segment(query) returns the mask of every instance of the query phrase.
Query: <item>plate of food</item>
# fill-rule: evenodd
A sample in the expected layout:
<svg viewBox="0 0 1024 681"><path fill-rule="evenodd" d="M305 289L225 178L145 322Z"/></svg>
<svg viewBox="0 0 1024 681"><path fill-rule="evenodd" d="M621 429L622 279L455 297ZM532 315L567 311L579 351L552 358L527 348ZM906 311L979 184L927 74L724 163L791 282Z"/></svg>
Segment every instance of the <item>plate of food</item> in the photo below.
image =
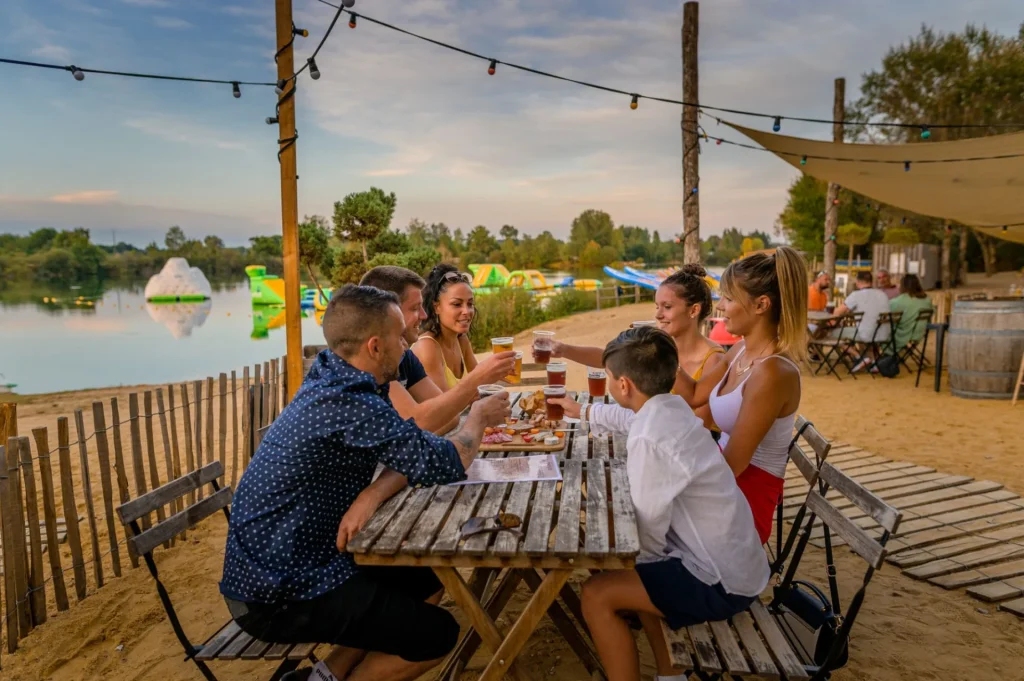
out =
<svg viewBox="0 0 1024 681"><path fill-rule="evenodd" d="M548 419L544 402L543 391L536 391L520 399L519 406L521 410L518 418L510 418L507 423L497 427L485 429L480 451L559 451L564 447L567 430L567 424L562 419Z"/></svg>

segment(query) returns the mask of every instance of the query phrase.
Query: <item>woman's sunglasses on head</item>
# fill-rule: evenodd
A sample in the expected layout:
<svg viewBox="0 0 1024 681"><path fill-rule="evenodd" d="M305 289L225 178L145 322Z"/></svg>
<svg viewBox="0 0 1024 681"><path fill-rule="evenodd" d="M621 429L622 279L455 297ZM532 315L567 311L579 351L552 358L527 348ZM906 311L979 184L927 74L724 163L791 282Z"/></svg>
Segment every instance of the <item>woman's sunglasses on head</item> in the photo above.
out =
<svg viewBox="0 0 1024 681"><path fill-rule="evenodd" d="M450 282L461 282L469 284L471 281L469 275L463 273L455 272L448 272L443 275L443 280Z"/></svg>

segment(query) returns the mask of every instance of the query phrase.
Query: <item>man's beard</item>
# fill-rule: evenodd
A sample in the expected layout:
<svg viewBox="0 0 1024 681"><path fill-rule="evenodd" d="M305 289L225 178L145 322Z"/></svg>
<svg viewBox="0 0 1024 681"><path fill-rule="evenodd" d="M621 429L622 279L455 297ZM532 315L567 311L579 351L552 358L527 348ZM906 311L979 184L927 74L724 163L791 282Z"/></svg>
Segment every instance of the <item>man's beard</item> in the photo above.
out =
<svg viewBox="0 0 1024 681"><path fill-rule="evenodd" d="M399 371L401 358L400 356L394 363L387 367L383 374L384 379L383 383L386 384L398 380L400 375Z"/></svg>

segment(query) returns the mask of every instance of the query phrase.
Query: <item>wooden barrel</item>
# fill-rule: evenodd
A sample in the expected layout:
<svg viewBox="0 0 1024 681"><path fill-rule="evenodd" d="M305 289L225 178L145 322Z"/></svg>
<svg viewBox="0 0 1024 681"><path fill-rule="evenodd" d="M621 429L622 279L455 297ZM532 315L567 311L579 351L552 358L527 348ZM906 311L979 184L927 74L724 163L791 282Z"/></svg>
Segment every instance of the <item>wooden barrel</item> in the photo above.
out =
<svg viewBox="0 0 1024 681"><path fill-rule="evenodd" d="M950 384L953 395L973 399L1011 399L1024 347L1024 300L957 300L953 307L947 341L947 357Z"/></svg>

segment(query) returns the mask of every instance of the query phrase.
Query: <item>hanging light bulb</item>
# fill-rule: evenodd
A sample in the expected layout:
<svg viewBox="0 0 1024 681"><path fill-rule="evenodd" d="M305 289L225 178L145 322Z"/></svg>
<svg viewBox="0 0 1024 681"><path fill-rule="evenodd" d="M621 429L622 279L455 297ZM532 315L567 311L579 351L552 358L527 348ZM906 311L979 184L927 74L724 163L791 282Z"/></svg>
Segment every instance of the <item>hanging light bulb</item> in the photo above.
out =
<svg viewBox="0 0 1024 681"><path fill-rule="evenodd" d="M716 141L716 145L720 145L723 143L723 139L719 138Z"/></svg>
<svg viewBox="0 0 1024 681"><path fill-rule="evenodd" d="M281 79L276 83L275 91L278 95L282 95L287 85L287 79Z"/></svg>
<svg viewBox="0 0 1024 681"><path fill-rule="evenodd" d="M905 161L904 164L904 170L905 172L909 172L911 167L911 162L909 161Z"/></svg>
<svg viewBox="0 0 1024 681"><path fill-rule="evenodd" d="M906 218L905 216L901 218L901 224L906 224Z"/></svg>
<svg viewBox="0 0 1024 681"><path fill-rule="evenodd" d="M355 4L355 0L343 0L342 3L344 7L349 8L353 7Z"/></svg>
<svg viewBox="0 0 1024 681"><path fill-rule="evenodd" d="M321 73L318 68L315 62L314 58L309 58L308 61L309 66L310 76L313 80L319 80Z"/></svg>
<svg viewBox="0 0 1024 681"><path fill-rule="evenodd" d="M805 166L807 163L807 156L805 155L801 157L800 164L801 166Z"/></svg>
<svg viewBox="0 0 1024 681"><path fill-rule="evenodd" d="M350 13L350 19L348 24L351 29L355 29L357 26L357 21L358 15L354 13Z"/></svg>
<svg viewBox="0 0 1024 681"><path fill-rule="evenodd" d="M267 125L272 125L277 124L279 119L276 117L266 117L265 121Z"/></svg>
<svg viewBox="0 0 1024 681"><path fill-rule="evenodd" d="M72 65L67 68L72 74L76 81L84 81L85 75L83 71L77 67Z"/></svg>
<svg viewBox="0 0 1024 681"><path fill-rule="evenodd" d="M1005 224L1002 228L1002 230L1004 233L1008 231L1008 226L1006 225Z"/></svg>
<svg viewBox="0 0 1024 681"><path fill-rule="evenodd" d="M307 29L299 29L293 27L293 35L300 36L304 38L308 37L309 33Z"/></svg>
<svg viewBox="0 0 1024 681"><path fill-rule="evenodd" d="M694 195L698 193L698 187L696 186L694 186L691 191L691 194L695 194Z"/></svg>
<svg viewBox="0 0 1024 681"><path fill-rule="evenodd" d="M772 128L774 132L779 132L781 129L781 117L775 116Z"/></svg>
<svg viewBox="0 0 1024 681"><path fill-rule="evenodd" d="M497 60L491 59L489 65L488 69L487 71L489 75L495 75L497 63Z"/></svg>
<svg viewBox="0 0 1024 681"><path fill-rule="evenodd" d="M241 97L240 84L237 82L232 82L232 91L233 97L237 99Z"/></svg>
<svg viewBox="0 0 1024 681"><path fill-rule="evenodd" d="M630 108L634 110L638 108L638 103L639 95L634 94L631 99Z"/></svg>
<svg viewBox="0 0 1024 681"><path fill-rule="evenodd" d="M833 200L833 205L839 206L838 205L840 204L840 200L841 199L837 198Z"/></svg>
<svg viewBox="0 0 1024 681"><path fill-rule="evenodd" d="M920 135L921 139L929 139L931 135L930 129L926 126L922 126Z"/></svg>

